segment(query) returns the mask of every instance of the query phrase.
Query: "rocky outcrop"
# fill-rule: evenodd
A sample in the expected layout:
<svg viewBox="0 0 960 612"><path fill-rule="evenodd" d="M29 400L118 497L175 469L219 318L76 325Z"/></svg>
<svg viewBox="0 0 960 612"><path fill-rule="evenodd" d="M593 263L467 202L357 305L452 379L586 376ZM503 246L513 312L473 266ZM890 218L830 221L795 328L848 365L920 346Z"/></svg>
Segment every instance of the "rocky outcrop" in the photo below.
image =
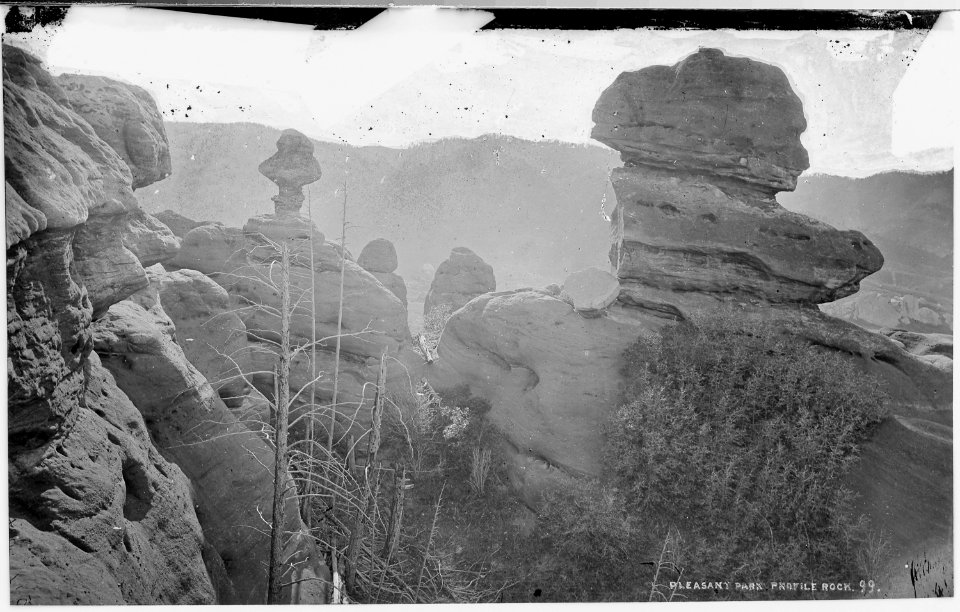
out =
<svg viewBox="0 0 960 612"><path fill-rule="evenodd" d="M796 178L809 164L798 136L806 125L800 102L780 69L745 58L732 58L715 49L702 49L672 67L656 66L621 75L601 96L595 108L593 137L621 152L626 167L615 169L611 177L618 203L615 218L619 238L610 255L626 294L642 296L647 287L672 292L700 292L762 303L821 303L856 293L860 279L880 269L884 260L876 247L859 232L842 231L782 208L775 200L776 192L795 189Z"/></svg>
<svg viewBox="0 0 960 612"><path fill-rule="evenodd" d="M175 325L177 341L189 361L204 377L228 407L237 409L244 403L251 388L245 377L254 372L252 351L243 322L232 308L227 292L207 276L195 270L164 271L159 265L147 270L152 282L157 288L163 310Z"/></svg>
<svg viewBox="0 0 960 612"><path fill-rule="evenodd" d="M595 318L586 318L577 313L572 305L541 290L521 290L481 295L456 312L447 323L438 348L439 358L426 374L437 389L466 382L473 393L487 399L493 405L487 416L508 440L511 460L510 474L524 498L532 503L543 489L564 476L600 473L601 424L619 404L619 366L624 350L641 335L664 326L668 321L654 317L632 315L619 305Z"/></svg>
<svg viewBox="0 0 960 612"><path fill-rule="evenodd" d="M446 324L434 362L425 371L435 388L463 382L492 403L490 417L512 447L511 473L527 498L575 473L600 474L603 440L599 425L621 401L617 390L623 350L638 338L682 319L718 309L735 309L744 320L772 321L784 331L845 354L865 372L876 374L890 397L890 405L901 413L939 415L952 406L951 377L890 339L821 313L815 305L855 293L862 278L879 269L884 260L875 246L859 232L841 231L778 206L776 192L791 189L809 162L798 137L806 125L800 103L780 69L743 58L731 58L716 50L703 49L671 67L657 66L622 75L602 94L594 112L594 137L620 151L625 166L614 170L611 178L618 202L613 221L616 238L609 255L617 278L604 279L601 269L571 277L561 290L469 294ZM452 266L446 262L438 271L431 294Z"/></svg>
<svg viewBox="0 0 960 612"><path fill-rule="evenodd" d="M895 293L885 289L879 290L863 290L856 294L834 302L821 305L820 309L831 316L843 318L872 329L895 327L912 331L927 332L948 331L952 329L952 318L951 314L931 304L924 299L911 294Z"/></svg>
<svg viewBox="0 0 960 612"><path fill-rule="evenodd" d="M398 297L406 309L407 306L407 288L403 278L394 273L398 266L397 255L394 245L386 239L378 238L368 243L361 252L357 260L357 264L369 272L385 287Z"/></svg>
<svg viewBox="0 0 960 612"><path fill-rule="evenodd" d="M199 225L188 231L183 238L180 250L170 264L173 267L197 270L209 275L214 275L225 271L227 261L243 246L243 232L238 228L227 227L218 223L211 223Z"/></svg>
<svg viewBox="0 0 960 612"><path fill-rule="evenodd" d="M163 454L179 466L195 486L197 516L206 539L219 558L227 579L219 592L222 603L264 603L266 596L269 537L263 521L271 522L274 451L260 436L238 421L236 416L227 408L201 373L189 362L174 337L176 328L161 306L156 284L128 299L112 306L95 327L95 347L119 385L143 415L153 440ZM289 486L282 523L284 532L284 582L302 578L300 603L320 603L326 600L322 582L308 579L325 576L322 559L301 523L293 486ZM290 588L286 588L283 595L290 600Z"/></svg>
<svg viewBox="0 0 960 612"><path fill-rule="evenodd" d="M11 602L50 605L77 604L207 604L215 602L215 594L202 559L203 535L195 515L189 481L177 466L168 462L154 448L140 413L124 395L93 352L85 367L85 388L70 429L54 443L31 453L14 454L10 462L10 526Z"/></svg>
<svg viewBox="0 0 960 612"><path fill-rule="evenodd" d="M457 247L452 250L448 259L441 263L437 270L424 303L424 317L437 306L446 306L455 311L477 296L496 290L496 283L493 268L467 247Z"/></svg>
<svg viewBox="0 0 960 612"><path fill-rule="evenodd" d="M204 561L205 546L185 476L155 450L141 416L92 351L91 320L144 282L143 263L122 243L129 219L142 221L129 168L85 120L73 111L64 93L35 58L15 48L3 46L5 145L7 236L8 435L11 593L13 602L46 604L215 603L215 592ZM144 240L143 257L164 242L164 235L151 236L147 221L127 234Z"/></svg>
<svg viewBox="0 0 960 612"><path fill-rule="evenodd" d="M152 215L159 221L168 227L173 234L179 238L183 239L189 231L197 227L209 223L202 221L195 221L184 216L172 210L167 209Z"/></svg>
<svg viewBox="0 0 960 612"><path fill-rule="evenodd" d="M99 76L63 74L54 80L61 87L72 109L87 121L101 139L110 145L120 156L132 173L132 188L137 189L163 179L171 173L170 154L161 116L152 97L140 87Z"/></svg>

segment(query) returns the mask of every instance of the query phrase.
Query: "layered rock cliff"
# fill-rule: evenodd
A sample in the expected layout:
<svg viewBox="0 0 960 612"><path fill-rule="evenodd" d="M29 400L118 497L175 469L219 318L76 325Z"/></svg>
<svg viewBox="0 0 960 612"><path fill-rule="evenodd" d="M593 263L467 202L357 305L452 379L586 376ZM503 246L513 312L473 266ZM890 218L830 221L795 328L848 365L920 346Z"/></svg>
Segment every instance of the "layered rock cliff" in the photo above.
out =
<svg viewBox="0 0 960 612"><path fill-rule="evenodd" d="M162 223L141 210L133 191L170 173L166 139L156 105L142 90L106 78L72 75L53 78L34 57L16 48L3 46L3 65L7 231L8 409L11 592L12 602L51 604L262 603L265 595L268 547L263 532L270 519L272 451L265 440L240 424L177 345L176 330L157 299L165 287L173 312L183 316L186 282L209 289L200 278L148 276L145 268L174 258L181 241ZM292 494L284 516L286 573L299 584L298 602L324 602L324 564L304 533ZM196 299L216 311L220 303L201 294ZM225 372L209 359L203 364L218 377ZM242 393L244 389L220 387L221 393Z"/></svg>
<svg viewBox="0 0 960 612"><path fill-rule="evenodd" d="M194 508L190 483L181 470L154 448L142 417L92 350L91 321L113 304L148 284L142 263L122 240L132 224L139 224L140 235L150 232L134 196L132 174L122 159L71 106L69 95L35 58L15 48L3 46L3 62L7 231L8 409L11 601L37 604L213 603L217 595L205 565L206 545ZM163 258L176 243L162 229L149 237L161 246L156 256Z"/></svg>

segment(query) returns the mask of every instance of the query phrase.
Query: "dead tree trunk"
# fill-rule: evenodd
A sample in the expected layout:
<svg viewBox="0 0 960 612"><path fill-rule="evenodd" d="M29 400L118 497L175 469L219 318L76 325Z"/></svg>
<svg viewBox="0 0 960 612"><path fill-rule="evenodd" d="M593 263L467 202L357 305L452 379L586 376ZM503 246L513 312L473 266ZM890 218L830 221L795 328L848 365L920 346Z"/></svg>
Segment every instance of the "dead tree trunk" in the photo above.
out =
<svg viewBox="0 0 960 612"><path fill-rule="evenodd" d="M282 569L281 564L283 531L282 527L284 496L288 474L288 440L289 403L290 337L290 259L289 244L281 243L281 268L280 272L281 304L280 314L281 322L281 336L280 351L276 368L276 392L275 463L270 557L269 561L267 605L274 605L280 603Z"/></svg>

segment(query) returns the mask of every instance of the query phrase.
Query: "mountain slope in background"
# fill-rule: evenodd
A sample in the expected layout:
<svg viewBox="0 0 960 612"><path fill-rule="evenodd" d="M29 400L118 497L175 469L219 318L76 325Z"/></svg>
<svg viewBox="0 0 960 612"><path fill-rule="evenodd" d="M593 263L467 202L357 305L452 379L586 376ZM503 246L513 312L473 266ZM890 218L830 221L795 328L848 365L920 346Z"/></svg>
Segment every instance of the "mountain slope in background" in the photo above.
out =
<svg viewBox="0 0 960 612"><path fill-rule="evenodd" d="M621 164L617 152L602 147L555 142L532 142L508 136L490 135L472 139L446 139L402 149L357 147L315 140L315 154L323 170L323 178L308 187L315 221L331 240L338 240L344 180L348 191L348 249L357 254L368 241L381 236L396 244L400 273L409 289L411 324L417 330L421 305L436 268L457 245L469 247L494 267L498 290L561 283L570 272L589 266L606 267L611 231L607 218L616 203L608 178L611 169ZM861 293L823 307L827 312L872 328L896 326L916 331L952 331L953 172L934 174L886 173L860 179L820 175L800 176L796 192L777 195L783 205L841 228L861 230L880 247L886 261L883 270L864 280ZM256 171L260 162L274 153L279 130L255 124L166 123L174 174L138 193L144 209L154 213L168 208L194 219L219 221L236 227L255 214L272 211L276 186Z"/></svg>
<svg viewBox="0 0 960 612"><path fill-rule="evenodd" d="M785 207L825 221L839 228L861 230L879 247L885 258L885 264L879 272L863 280L860 293L822 307L826 312L871 328L898 327L920 332L952 332L953 252L953 170L946 172L923 174L890 172L860 179L818 175L800 178L795 192L778 194L778 199Z"/></svg>
<svg viewBox="0 0 960 612"><path fill-rule="evenodd" d="M591 265L608 266L609 224L601 213L605 202L608 215L614 204L606 176L618 162L617 153L603 148L562 143L537 143L506 136L491 135L473 139L447 139L403 149L357 147L317 141L315 152L324 176L308 188L315 221L330 240L339 240L344 180L348 191L347 248L357 254L369 240L382 236L394 242L398 253L399 270L410 288L411 314L419 311L434 271L456 245L469 247L495 268L498 289L559 283L571 272ZM272 211L276 186L256 171L260 162L273 154L280 131L260 125L166 123L174 171L172 176L145 191L140 202L151 213L168 208L194 219L219 221L236 227L255 214Z"/></svg>

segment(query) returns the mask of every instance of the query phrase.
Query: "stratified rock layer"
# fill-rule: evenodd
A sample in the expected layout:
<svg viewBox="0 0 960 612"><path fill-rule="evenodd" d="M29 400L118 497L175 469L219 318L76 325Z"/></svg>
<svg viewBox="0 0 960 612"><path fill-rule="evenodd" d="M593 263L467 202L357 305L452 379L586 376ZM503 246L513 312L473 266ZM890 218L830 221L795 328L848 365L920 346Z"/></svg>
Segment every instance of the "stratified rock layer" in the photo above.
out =
<svg viewBox="0 0 960 612"><path fill-rule="evenodd" d="M8 431L11 599L13 603L56 604L210 604L217 598L204 561L206 545L197 520L187 478L155 449L139 413L92 351L91 320L141 285L146 278L139 255L148 261L169 253L167 235L144 216L133 195L131 172L117 154L70 105L64 93L35 58L15 48L3 46L6 194L8 218L7 263Z"/></svg>
<svg viewBox="0 0 960 612"><path fill-rule="evenodd" d="M467 247L458 247L453 249L448 259L441 263L437 270L424 303L424 317L437 306L448 306L452 312L459 309L475 297L496 290L496 283L493 268Z"/></svg>
<svg viewBox="0 0 960 612"><path fill-rule="evenodd" d="M721 178L731 178L751 184L768 193L794 189L797 176L809 166L808 155L798 139L806 127L801 101L793 91L785 74L777 67L745 58L728 57L718 49L703 48L672 66L653 66L622 74L603 92L594 109L592 137L618 151L627 166L640 165L676 171L708 174Z"/></svg>

